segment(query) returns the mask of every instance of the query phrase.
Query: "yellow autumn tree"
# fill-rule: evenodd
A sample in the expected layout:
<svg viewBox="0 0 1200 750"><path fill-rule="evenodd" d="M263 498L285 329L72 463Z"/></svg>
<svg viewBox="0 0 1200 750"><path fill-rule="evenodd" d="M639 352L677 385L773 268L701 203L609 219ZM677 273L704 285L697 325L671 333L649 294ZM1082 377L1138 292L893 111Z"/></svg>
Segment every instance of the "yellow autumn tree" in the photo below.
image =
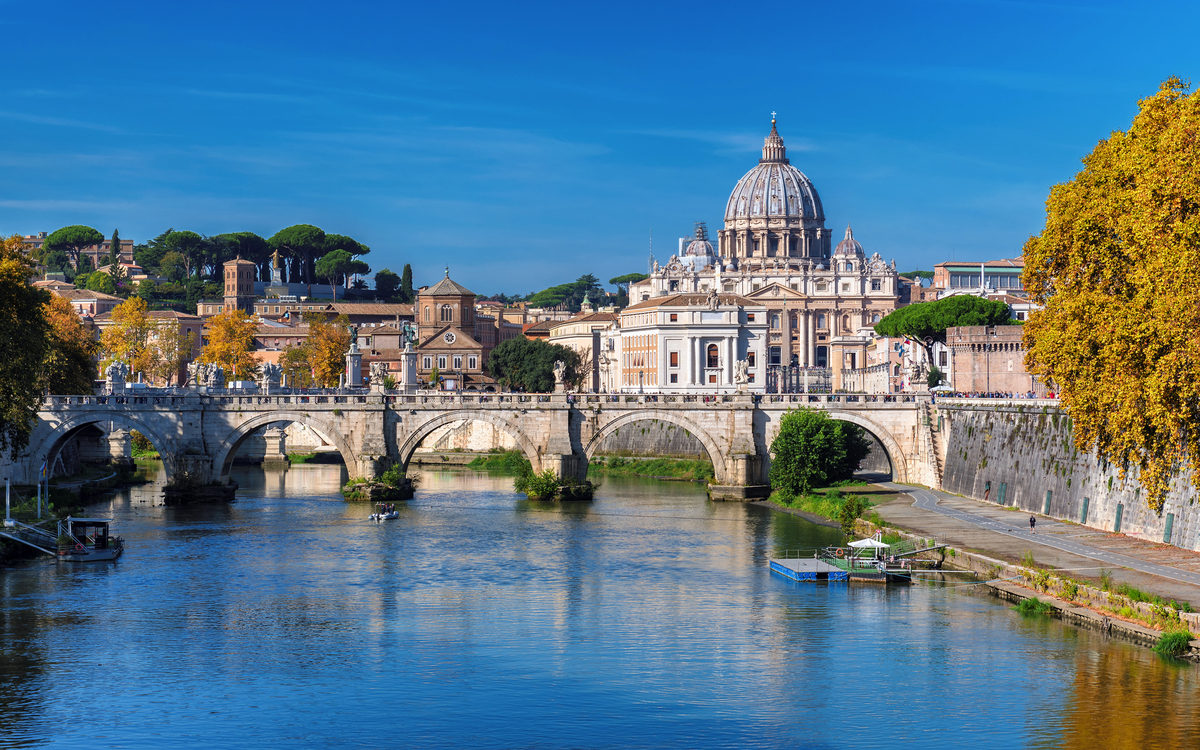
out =
<svg viewBox="0 0 1200 750"><path fill-rule="evenodd" d="M1073 421L1076 446L1111 461L1122 473L1136 467L1150 507L1160 513L1172 478L1190 470L1193 483L1200 487L1200 288L1195 279L1200 263L1200 97L1178 78L1170 78L1153 97L1144 98L1129 130L1114 132L1083 159L1084 169L1070 182L1054 186L1047 201L1046 228L1026 243L1024 283L1033 300L1045 308L1032 314L1024 329L1028 368L1054 382Z"/></svg>
<svg viewBox="0 0 1200 750"><path fill-rule="evenodd" d="M327 316L319 313L305 314L304 319L309 326L309 335L305 344L307 357L315 384L325 387L334 387L338 385L341 374L345 371L345 357L350 344L349 319L344 314L331 319Z"/></svg>
<svg viewBox="0 0 1200 750"><path fill-rule="evenodd" d="M243 310L234 308L214 316L207 321L207 342L202 348L199 360L204 363L220 365L225 371L227 380L247 380L255 377L260 360L254 353L254 341L257 328L257 321Z"/></svg>
<svg viewBox="0 0 1200 750"><path fill-rule="evenodd" d="M148 371L158 383L169 384L175 378L180 385L185 381L186 375L183 371L186 364L190 360L195 349L196 334L192 332L186 332L177 319L166 318L155 321L154 332L152 339L150 363Z"/></svg>
<svg viewBox="0 0 1200 750"><path fill-rule="evenodd" d="M152 335L155 329L155 323L148 314L146 301L139 297L132 297L111 310L109 325L103 327L100 339L101 361L102 368L115 361L122 361L130 366L132 376L136 379L136 373L151 373L153 364L154 354L151 348Z"/></svg>
<svg viewBox="0 0 1200 750"><path fill-rule="evenodd" d="M51 295L50 299L42 308L49 327L48 345L43 366L44 389L52 394L65 395L91 394L94 390L97 370L94 360L100 346L90 330L83 325L79 316L66 299L57 295Z"/></svg>

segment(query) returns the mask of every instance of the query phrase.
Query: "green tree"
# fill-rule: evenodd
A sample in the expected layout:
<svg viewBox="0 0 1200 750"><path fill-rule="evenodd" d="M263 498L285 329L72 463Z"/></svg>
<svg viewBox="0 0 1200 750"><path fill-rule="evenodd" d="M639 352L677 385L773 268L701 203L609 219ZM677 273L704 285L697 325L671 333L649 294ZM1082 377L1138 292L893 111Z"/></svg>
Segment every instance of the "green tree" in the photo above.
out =
<svg viewBox="0 0 1200 750"><path fill-rule="evenodd" d="M59 229L49 234L43 244L43 253L50 253L56 250L60 250L66 253L71 260L73 266L79 267L80 253L91 246L102 244L105 238L101 233L91 227L83 225L71 225Z"/></svg>
<svg viewBox="0 0 1200 750"><path fill-rule="evenodd" d="M561 361L566 365L565 382L572 382L579 377L580 360L578 353L567 347L540 340L520 337L506 340L492 350L487 362L487 368L490 375L506 389L530 392L549 392L554 389L555 383L553 368L555 361Z"/></svg>
<svg viewBox="0 0 1200 750"><path fill-rule="evenodd" d="M315 276L314 259L316 255L325 251L325 232L318 227L301 223L281 230L267 240L270 247L279 251L290 260L289 282L304 283L309 286L308 292L311 298L311 285Z"/></svg>
<svg viewBox="0 0 1200 750"><path fill-rule="evenodd" d="M102 271L92 273L88 275L87 290L110 294L116 293L116 284L112 275Z"/></svg>
<svg viewBox="0 0 1200 750"><path fill-rule="evenodd" d="M899 308L874 325L875 332L884 336L909 338L925 350L928 361L933 362L932 343L945 343L947 328L959 326L987 326L1006 325L1009 319L1009 308L1004 302L987 300L969 295L958 295L938 300L914 304Z"/></svg>
<svg viewBox="0 0 1200 750"><path fill-rule="evenodd" d="M30 259L24 254L20 235L14 235L0 242L0 329L0 350L5 353L0 359L0 453L8 451L16 455L24 451L36 420L36 412L41 403L44 384L42 365L47 355L49 326L43 309L50 297L48 292L32 287L29 282L37 274Z"/></svg>
<svg viewBox="0 0 1200 750"><path fill-rule="evenodd" d="M271 249L266 240L254 232L243 231L234 233L227 233L216 235L212 239L223 244L227 251L227 259L237 257L252 261L256 264L258 280L269 280L271 269Z"/></svg>
<svg viewBox="0 0 1200 750"><path fill-rule="evenodd" d="M168 251L161 258L158 268L160 273L172 282L181 282L187 275L187 264L186 260L182 254L176 251Z"/></svg>
<svg viewBox="0 0 1200 750"><path fill-rule="evenodd" d="M133 251L135 263L148 271L159 271L161 259L169 251L164 238L174 231L173 227L144 244L136 244Z"/></svg>
<svg viewBox="0 0 1200 750"><path fill-rule="evenodd" d="M155 299L156 291L156 285L151 279L145 279L137 284L136 291L136 295L150 303Z"/></svg>
<svg viewBox="0 0 1200 750"><path fill-rule="evenodd" d="M118 230L115 228L110 242L110 247L108 259L108 263L111 265L115 265L120 264L120 242L121 242Z"/></svg>
<svg viewBox="0 0 1200 750"><path fill-rule="evenodd" d="M1053 383L1072 419L1075 447L1109 461L1125 475L1126 467L1136 467L1149 507L1160 513L1173 476L1189 471L1193 484L1200 487L1200 293L1193 270L1200 264L1200 96L1176 77L1166 80L1155 95L1140 101L1130 129L1114 132L1083 159L1083 169L1070 181L1051 188L1044 229L1025 243L1023 282L1033 301L1044 307L1032 313L1023 331L1028 369Z"/></svg>
<svg viewBox="0 0 1200 750"><path fill-rule="evenodd" d="M336 286L338 281L343 275L348 273L351 267L352 259L347 251L338 249L329 252L320 258L316 264L316 270L317 276L326 280L330 285L334 301L337 299L336 295L337 291Z"/></svg>
<svg viewBox="0 0 1200 750"><path fill-rule="evenodd" d="M944 375L940 369L935 365L932 365L928 373L926 381L929 388L934 388L940 385L943 381Z"/></svg>
<svg viewBox="0 0 1200 750"><path fill-rule="evenodd" d="M623 294L627 296L630 284L642 281L648 278L647 274L635 273L631 273L609 279L609 283L617 288L618 294Z"/></svg>
<svg viewBox="0 0 1200 750"><path fill-rule="evenodd" d="M386 268L376 272L374 277L375 285L375 289L378 296L386 300L394 297L397 295L401 281L401 277Z"/></svg>
<svg viewBox="0 0 1200 750"><path fill-rule="evenodd" d="M402 301L407 304L415 303L415 290L413 284L413 278L411 265L406 263L402 271L401 285L400 290Z"/></svg>
<svg viewBox="0 0 1200 750"><path fill-rule="evenodd" d="M205 244L204 240L199 234L189 231L170 231L163 239L163 244L167 251L178 253L184 260L186 276L191 276L200 272L204 262L204 252Z"/></svg>
<svg viewBox="0 0 1200 750"><path fill-rule="evenodd" d="M770 471L770 482L773 487L794 495L806 494L814 488L851 478L861 461L869 454L871 443L861 428L849 423L832 419L823 411L803 409L786 412L781 420L779 432L771 446L772 459Z"/></svg>

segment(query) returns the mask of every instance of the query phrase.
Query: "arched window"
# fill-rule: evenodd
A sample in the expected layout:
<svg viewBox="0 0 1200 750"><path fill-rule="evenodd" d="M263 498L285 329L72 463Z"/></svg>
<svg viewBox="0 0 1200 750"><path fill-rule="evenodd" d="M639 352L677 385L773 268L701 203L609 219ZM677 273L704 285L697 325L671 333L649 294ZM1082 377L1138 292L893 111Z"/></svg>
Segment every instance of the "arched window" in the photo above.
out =
<svg viewBox="0 0 1200 750"><path fill-rule="evenodd" d="M843 315L842 322L842 333L846 333L850 332L850 323L848 315Z"/></svg>
<svg viewBox="0 0 1200 750"><path fill-rule="evenodd" d="M877 323L880 321L881 317L879 313L874 313L872 316L872 323Z"/></svg>
<svg viewBox="0 0 1200 750"><path fill-rule="evenodd" d="M855 269L853 269L853 264L849 262L848 261L845 265L845 271L847 272L851 272Z"/></svg>
<svg viewBox="0 0 1200 750"><path fill-rule="evenodd" d="M430 310L429 306L424 306L424 322L428 323L431 320L430 315Z"/></svg>
<svg viewBox="0 0 1200 750"><path fill-rule="evenodd" d="M710 344L707 348L707 367L712 368L719 367L719 350L717 344Z"/></svg>
<svg viewBox="0 0 1200 750"><path fill-rule="evenodd" d="M440 320L443 322L447 322L452 321L452 309L450 305L446 304L441 306L440 313Z"/></svg>
<svg viewBox="0 0 1200 750"><path fill-rule="evenodd" d="M780 329L780 316L777 314L771 314L771 329Z"/></svg>
<svg viewBox="0 0 1200 750"><path fill-rule="evenodd" d="M826 318L824 314L818 314L817 317L816 327L819 329L826 329Z"/></svg>

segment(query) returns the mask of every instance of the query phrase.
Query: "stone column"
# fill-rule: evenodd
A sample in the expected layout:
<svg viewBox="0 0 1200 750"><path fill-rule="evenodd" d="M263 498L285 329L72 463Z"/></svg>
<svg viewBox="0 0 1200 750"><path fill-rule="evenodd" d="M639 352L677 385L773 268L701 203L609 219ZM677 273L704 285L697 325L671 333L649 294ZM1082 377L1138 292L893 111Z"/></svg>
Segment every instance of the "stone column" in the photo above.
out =
<svg viewBox="0 0 1200 750"><path fill-rule="evenodd" d="M817 360L815 355L817 338L816 333L816 323L817 313L814 311L809 311L808 318L808 357L810 366L816 366Z"/></svg>
<svg viewBox="0 0 1200 750"><path fill-rule="evenodd" d="M725 358L725 385L733 386L733 372L735 353L736 349L735 344L735 338L727 336L725 340L726 357Z"/></svg>
<svg viewBox="0 0 1200 750"><path fill-rule="evenodd" d="M809 315L807 310L801 310L798 314L799 342L799 347L798 356L800 366L806 366L809 364L808 347L808 319Z"/></svg>

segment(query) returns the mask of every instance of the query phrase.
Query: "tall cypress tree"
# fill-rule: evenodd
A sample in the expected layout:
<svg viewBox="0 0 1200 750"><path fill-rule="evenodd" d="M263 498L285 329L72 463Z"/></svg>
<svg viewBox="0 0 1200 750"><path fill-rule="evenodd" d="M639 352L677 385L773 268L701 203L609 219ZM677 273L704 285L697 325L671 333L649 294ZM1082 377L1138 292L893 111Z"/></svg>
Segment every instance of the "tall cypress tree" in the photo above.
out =
<svg viewBox="0 0 1200 750"><path fill-rule="evenodd" d="M402 271L401 286L401 293L404 303L410 303L414 302L415 296L413 285L412 272L411 265L406 263Z"/></svg>
<svg viewBox="0 0 1200 750"><path fill-rule="evenodd" d="M110 244L110 250L108 262L111 265L117 265L120 261L120 239L118 230L114 228L114 232Z"/></svg>

